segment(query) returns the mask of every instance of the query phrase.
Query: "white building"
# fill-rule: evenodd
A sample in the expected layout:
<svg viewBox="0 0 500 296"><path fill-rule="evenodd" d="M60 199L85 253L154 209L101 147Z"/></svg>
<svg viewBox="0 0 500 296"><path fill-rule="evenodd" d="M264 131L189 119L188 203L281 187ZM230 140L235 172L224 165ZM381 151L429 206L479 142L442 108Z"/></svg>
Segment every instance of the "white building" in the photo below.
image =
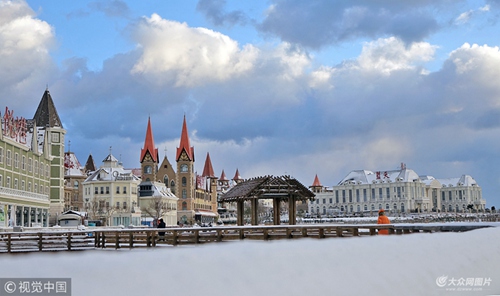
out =
<svg viewBox="0 0 500 296"><path fill-rule="evenodd" d="M138 206L138 187L140 182L140 178L134 175L132 171L125 169L113 155L109 154L103 161L103 165L94 172L90 173L89 177L83 182L85 209L89 216L89 220L102 220L107 226L115 226L122 225L127 226L132 224L137 226L141 224L140 220L141 216L140 210Z"/></svg>
<svg viewBox="0 0 500 296"><path fill-rule="evenodd" d="M356 170L351 172L335 186L330 188L322 186L317 176L310 187L316 195L315 200L309 203L308 209L309 215L333 216L337 215L374 214L380 209L384 209L392 214L415 212L465 212L471 207L475 210L484 211L486 202L481 195L481 189L471 176L465 175L459 178L445 179L436 179L430 176L420 176L414 171L403 166L398 170L372 172L367 170Z"/></svg>
<svg viewBox="0 0 500 296"><path fill-rule="evenodd" d="M166 225L177 225L177 203L178 199L164 183L159 182L143 181L139 186L139 205L144 220L151 218L160 219L158 218L163 218Z"/></svg>

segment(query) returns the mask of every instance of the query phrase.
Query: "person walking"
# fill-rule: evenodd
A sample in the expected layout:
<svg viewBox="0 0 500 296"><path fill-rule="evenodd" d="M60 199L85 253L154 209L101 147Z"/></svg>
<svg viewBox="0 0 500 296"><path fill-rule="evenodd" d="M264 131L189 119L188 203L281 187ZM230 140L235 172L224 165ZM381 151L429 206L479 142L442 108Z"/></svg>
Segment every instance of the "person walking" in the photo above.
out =
<svg viewBox="0 0 500 296"><path fill-rule="evenodd" d="M380 209L378 213L379 214L377 224L390 224L390 220L389 219L385 214L385 213L384 209ZM383 235L388 235L389 233L388 229L380 229L378 232L378 234Z"/></svg>
<svg viewBox="0 0 500 296"><path fill-rule="evenodd" d="M166 224L163 219L164 218L160 218L159 221L157 228L166 228ZM164 241L165 239L165 232L158 232L159 237L159 241Z"/></svg>

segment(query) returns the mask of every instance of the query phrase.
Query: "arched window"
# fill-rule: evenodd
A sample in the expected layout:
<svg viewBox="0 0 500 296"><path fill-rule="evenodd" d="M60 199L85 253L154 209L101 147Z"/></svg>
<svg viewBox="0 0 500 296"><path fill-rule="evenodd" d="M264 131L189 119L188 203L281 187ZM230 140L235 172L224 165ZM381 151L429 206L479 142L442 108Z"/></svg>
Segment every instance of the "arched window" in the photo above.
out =
<svg viewBox="0 0 500 296"><path fill-rule="evenodd" d="M401 212L405 212L405 208L404 203L401 203Z"/></svg>
<svg viewBox="0 0 500 296"><path fill-rule="evenodd" d="M352 213L353 211L353 205L350 205L349 211Z"/></svg>
<svg viewBox="0 0 500 296"><path fill-rule="evenodd" d="M170 183L170 185L172 188L175 187L175 183L173 179Z"/></svg>
<svg viewBox="0 0 500 296"><path fill-rule="evenodd" d="M169 179L167 175L165 175L163 179L164 181L164 183L168 188L169 184Z"/></svg>
<svg viewBox="0 0 500 296"><path fill-rule="evenodd" d="M366 205L364 205L364 211L368 211L368 206Z"/></svg>
<svg viewBox="0 0 500 296"><path fill-rule="evenodd" d="M184 188L187 184L187 178L186 177L182 177L182 185Z"/></svg>
<svg viewBox="0 0 500 296"><path fill-rule="evenodd" d="M182 198L185 199L187 198L187 193L186 189L183 189L182 192Z"/></svg>

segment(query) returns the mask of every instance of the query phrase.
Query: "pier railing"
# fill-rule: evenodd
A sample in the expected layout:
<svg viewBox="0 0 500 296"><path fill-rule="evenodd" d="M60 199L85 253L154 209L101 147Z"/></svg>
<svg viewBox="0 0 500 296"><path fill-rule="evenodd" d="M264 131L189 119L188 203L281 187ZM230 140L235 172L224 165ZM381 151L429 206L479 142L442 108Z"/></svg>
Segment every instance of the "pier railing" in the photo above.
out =
<svg viewBox="0 0 500 296"><path fill-rule="evenodd" d="M69 251L108 248L117 249L121 248L154 247L162 245L168 245L172 246L190 244L200 244L212 242L222 242L236 240L264 240L291 239L308 237L318 239L340 237L352 237L377 235L379 230L387 229L390 234L397 235L421 232L460 232L491 226L479 223L464 225L429 225L423 224L401 225L378 225L374 224L362 225L357 224L353 225L300 225L260 226L204 227L200 228L167 228L163 229L149 228L121 229L89 228L82 230L71 230L67 229L18 232L0 232L0 253L28 252L37 251Z"/></svg>

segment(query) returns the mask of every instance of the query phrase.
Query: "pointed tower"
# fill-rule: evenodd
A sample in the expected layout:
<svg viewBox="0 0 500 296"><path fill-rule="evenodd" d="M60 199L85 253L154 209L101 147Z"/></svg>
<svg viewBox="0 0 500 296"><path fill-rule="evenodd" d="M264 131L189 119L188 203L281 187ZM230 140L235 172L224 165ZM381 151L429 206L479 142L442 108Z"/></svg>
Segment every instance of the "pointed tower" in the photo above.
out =
<svg viewBox="0 0 500 296"><path fill-rule="evenodd" d="M93 158L92 154L89 154L89 155L85 164L84 169L85 174L87 174L87 175L91 172L97 171L96 170L96 166L94 161Z"/></svg>
<svg viewBox="0 0 500 296"><path fill-rule="evenodd" d="M312 186L309 187L311 188L313 192L317 193L322 191L323 186L321 184L317 175L316 173Z"/></svg>
<svg viewBox="0 0 500 296"><path fill-rule="evenodd" d="M141 165L141 177L143 181L150 181L155 182L157 181L158 163L159 163L158 150L155 146L151 125L149 117L148 122L144 144L144 148L141 149L140 161Z"/></svg>
<svg viewBox="0 0 500 296"><path fill-rule="evenodd" d="M159 179L168 187L166 188L170 188L171 191L174 195L176 192L176 175L173 167L167 157L166 148L165 150L165 155L163 160L158 170L157 177Z"/></svg>
<svg viewBox="0 0 500 296"><path fill-rule="evenodd" d="M238 169L237 168L234 176L232 180L237 184L238 184L244 181L244 180L241 176Z"/></svg>
<svg viewBox="0 0 500 296"><path fill-rule="evenodd" d="M49 223L52 225L56 224L58 215L64 210L64 170L62 165L64 162L64 155L65 149L64 147L66 130L64 130L63 126L58 114L49 91L47 88L43 95L33 118L35 125L40 129L39 132L44 131L44 146L48 149L51 159L50 170L50 190L49 194L50 200L50 218Z"/></svg>
<svg viewBox="0 0 500 296"><path fill-rule="evenodd" d="M202 176L202 178L205 178L209 184L209 189L206 191L209 191L211 208L214 212L216 212L217 206L217 179L219 179L215 176L212 164L209 153L207 151L207 155Z"/></svg>
<svg viewBox="0 0 500 296"><path fill-rule="evenodd" d="M186 117L184 116L179 147L177 148L176 155L177 168L176 179L176 194L179 199L178 202L178 211L180 220L191 219L194 217L196 180L194 169L194 147L190 146L188 131L186 121Z"/></svg>

